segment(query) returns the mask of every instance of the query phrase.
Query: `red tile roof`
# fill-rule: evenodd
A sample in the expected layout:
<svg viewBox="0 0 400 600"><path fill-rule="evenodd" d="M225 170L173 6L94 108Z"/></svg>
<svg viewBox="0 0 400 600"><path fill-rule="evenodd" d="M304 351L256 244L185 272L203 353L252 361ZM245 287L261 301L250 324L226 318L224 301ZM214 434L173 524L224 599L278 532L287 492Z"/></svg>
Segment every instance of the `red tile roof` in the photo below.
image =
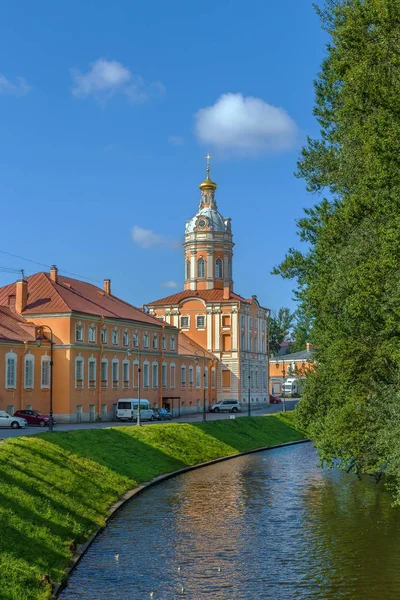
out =
<svg viewBox="0 0 400 600"><path fill-rule="evenodd" d="M215 356L211 353L206 350L199 344L190 338L183 332L179 332L178 337L178 355L189 355L193 356L197 354L202 359L204 354L206 358L211 360L215 360Z"/></svg>
<svg viewBox="0 0 400 600"><path fill-rule="evenodd" d="M213 289L211 290L186 290L161 299L146 304L146 306L177 305L183 300L188 299L194 299L199 298L204 300L207 302L227 302L238 301L246 303L251 303L251 300L247 300L239 295L231 291L228 301L223 298L223 289Z"/></svg>
<svg viewBox="0 0 400 600"><path fill-rule="evenodd" d="M48 273L40 272L27 278L28 286L28 303L23 313L25 317L37 314L68 313L75 312L146 323L162 327L160 320L131 305L115 296L106 294L103 290L92 284L59 275L57 284L51 280ZM7 306L9 296L16 294L16 283L0 288L0 306ZM170 324L165 327L172 327Z"/></svg>
<svg viewBox="0 0 400 600"><path fill-rule="evenodd" d="M7 307L0 306L0 341L20 342L31 341L35 341L34 326L26 323L25 319L16 314Z"/></svg>

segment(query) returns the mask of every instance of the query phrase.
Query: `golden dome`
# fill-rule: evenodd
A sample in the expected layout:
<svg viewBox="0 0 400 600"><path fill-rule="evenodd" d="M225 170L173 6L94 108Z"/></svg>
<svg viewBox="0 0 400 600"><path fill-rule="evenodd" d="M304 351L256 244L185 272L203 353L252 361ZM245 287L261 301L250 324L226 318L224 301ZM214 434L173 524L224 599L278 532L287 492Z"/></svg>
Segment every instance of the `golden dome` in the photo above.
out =
<svg viewBox="0 0 400 600"><path fill-rule="evenodd" d="M217 184L210 179L209 174L208 172L206 178L199 186L200 190L208 190L206 189L216 190L217 188Z"/></svg>

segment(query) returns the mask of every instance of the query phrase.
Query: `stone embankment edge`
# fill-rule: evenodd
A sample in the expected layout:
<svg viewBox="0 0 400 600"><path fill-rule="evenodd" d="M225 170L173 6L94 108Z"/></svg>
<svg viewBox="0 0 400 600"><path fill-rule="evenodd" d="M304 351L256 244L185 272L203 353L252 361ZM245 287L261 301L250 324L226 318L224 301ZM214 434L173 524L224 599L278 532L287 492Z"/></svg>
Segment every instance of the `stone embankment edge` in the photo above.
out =
<svg viewBox="0 0 400 600"><path fill-rule="evenodd" d="M152 486L157 485L169 479L188 472L232 459L250 454L313 441L307 438L305 439L282 443L277 445L258 448L243 452L226 456L189 466L182 469L161 475L130 490L123 494L118 501L111 505L107 516L105 520L105 526L100 527L94 532L91 535L86 542L78 546L71 560L71 564L65 571L67 578L66 580L53 586L52 594L52 598L57 598L63 589L66 587L69 577L91 545L98 535L104 531L108 523L125 504Z"/></svg>

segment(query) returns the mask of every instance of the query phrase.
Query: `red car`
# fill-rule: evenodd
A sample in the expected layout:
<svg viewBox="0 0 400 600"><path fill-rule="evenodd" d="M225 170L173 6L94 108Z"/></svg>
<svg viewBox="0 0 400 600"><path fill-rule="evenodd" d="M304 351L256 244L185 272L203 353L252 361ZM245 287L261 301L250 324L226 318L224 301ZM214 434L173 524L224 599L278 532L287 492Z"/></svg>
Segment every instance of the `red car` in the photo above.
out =
<svg viewBox="0 0 400 600"><path fill-rule="evenodd" d="M269 396L270 400L270 404L277 404L282 402L282 400L277 396L273 394L270 394Z"/></svg>
<svg viewBox="0 0 400 600"><path fill-rule="evenodd" d="M42 414L35 410L19 410L14 413L14 416L23 418L27 421L28 425L38 425L44 427L49 425L49 416ZM54 418L52 423L55 423Z"/></svg>

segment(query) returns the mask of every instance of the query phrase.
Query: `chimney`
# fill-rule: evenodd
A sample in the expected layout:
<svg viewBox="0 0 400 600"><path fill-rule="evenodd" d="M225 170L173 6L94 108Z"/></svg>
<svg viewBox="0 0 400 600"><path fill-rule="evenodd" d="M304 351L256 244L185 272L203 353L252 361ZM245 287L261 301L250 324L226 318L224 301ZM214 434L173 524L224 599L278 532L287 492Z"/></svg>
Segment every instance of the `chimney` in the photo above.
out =
<svg viewBox="0 0 400 600"><path fill-rule="evenodd" d="M313 349L313 345L307 342L306 345L306 351L308 352L312 350Z"/></svg>
<svg viewBox="0 0 400 600"><path fill-rule="evenodd" d="M15 309L16 313L21 314L26 307L27 303L28 291L28 285L26 280L18 280L16 283Z"/></svg>
<svg viewBox="0 0 400 600"><path fill-rule="evenodd" d="M223 290L223 300L229 300L230 296L230 286L225 284Z"/></svg>
<svg viewBox="0 0 400 600"><path fill-rule="evenodd" d="M54 265L52 265L50 269L50 280L54 282L54 283L58 283L58 270L56 266Z"/></svg>
<svg viewBox="0 0 400 600"><path fill-rule="evenodd" d="M111 295L111 280L109 279L104 279L104 291L107 295Z"/></svg>

